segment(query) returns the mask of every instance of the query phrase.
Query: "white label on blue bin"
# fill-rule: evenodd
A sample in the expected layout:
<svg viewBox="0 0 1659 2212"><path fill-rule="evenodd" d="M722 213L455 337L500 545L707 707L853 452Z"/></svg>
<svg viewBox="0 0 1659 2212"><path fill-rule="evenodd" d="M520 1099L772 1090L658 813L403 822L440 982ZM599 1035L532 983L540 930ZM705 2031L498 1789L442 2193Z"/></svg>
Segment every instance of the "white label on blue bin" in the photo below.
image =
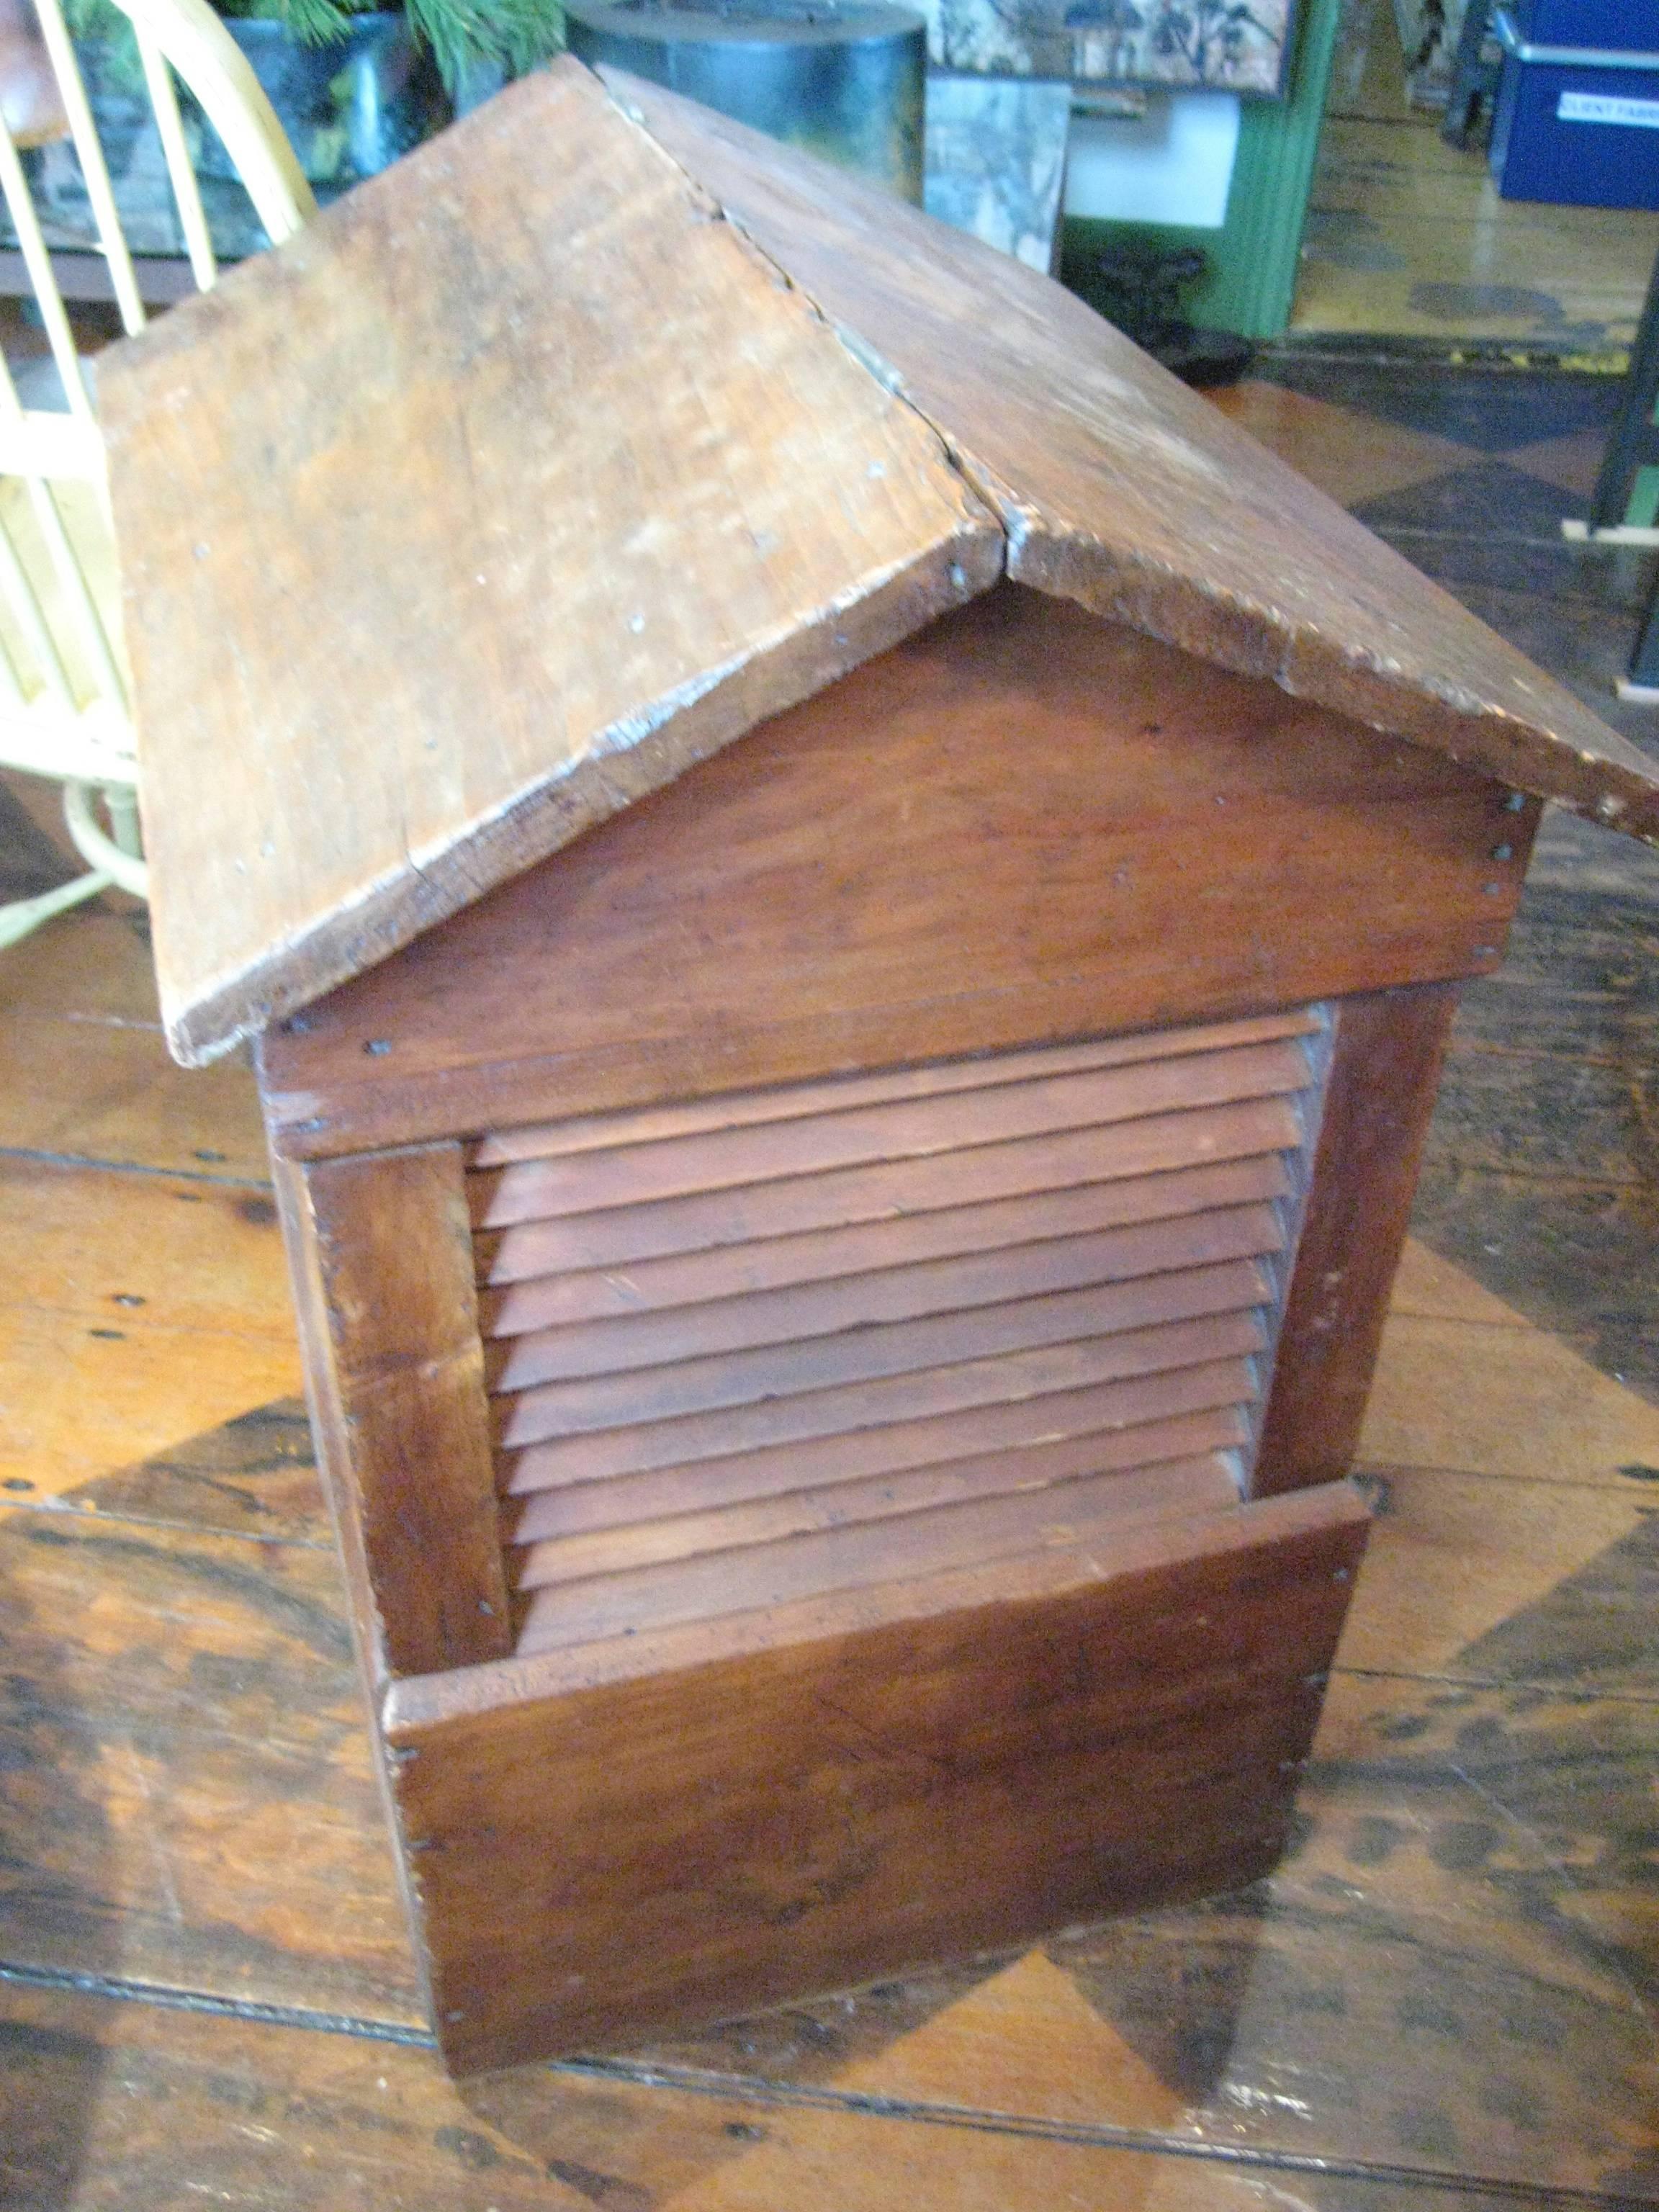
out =
<svg viewBox="0 0 1659 2212"><path fill-rule="evenodd" d="M1564 90L1559 96L1557 115L1561 121L1659 129L1659 100L1606 95Z"/></svg>

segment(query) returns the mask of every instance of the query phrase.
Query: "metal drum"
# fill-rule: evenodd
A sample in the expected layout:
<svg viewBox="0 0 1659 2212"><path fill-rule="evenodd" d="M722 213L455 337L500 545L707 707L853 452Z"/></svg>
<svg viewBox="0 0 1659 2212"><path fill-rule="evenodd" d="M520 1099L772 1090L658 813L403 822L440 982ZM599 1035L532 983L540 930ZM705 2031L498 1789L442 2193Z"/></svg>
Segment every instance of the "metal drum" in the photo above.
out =
<svg viewBox="0 0 1659 2212"><path fill-rule="evenodd" d="M670 88L769 135L860 173L918 204L922 198L926 38L924 17L899 7L778 0L775 5L712 5L593 4L592 0L567 0L567 40L570 52L586 63L609 63Z"/></svg>

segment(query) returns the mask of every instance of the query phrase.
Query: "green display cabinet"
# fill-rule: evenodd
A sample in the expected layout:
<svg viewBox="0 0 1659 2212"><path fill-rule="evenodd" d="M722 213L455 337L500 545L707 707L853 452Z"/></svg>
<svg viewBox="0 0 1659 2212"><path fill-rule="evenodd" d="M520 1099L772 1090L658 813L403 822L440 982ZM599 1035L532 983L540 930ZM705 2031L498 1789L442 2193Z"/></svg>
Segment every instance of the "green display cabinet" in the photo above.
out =
<svg viewBox="0 0 1659 2212"><path fill-rule="evenodd" d="M1341 0L1302 0L1287 96L1282 100L1243 99L1237 149L1223 225L1212 228L1068 217L1063 228L1061 276L1069 288L1099 304L1096 263L1102 250L1129 241L1169 250L1195 246L1206 256L1206 270L1183 296L1182 310L1193 321L1259 341L1282 334L1290 319L1304 220L1328 92Z"/></svg>

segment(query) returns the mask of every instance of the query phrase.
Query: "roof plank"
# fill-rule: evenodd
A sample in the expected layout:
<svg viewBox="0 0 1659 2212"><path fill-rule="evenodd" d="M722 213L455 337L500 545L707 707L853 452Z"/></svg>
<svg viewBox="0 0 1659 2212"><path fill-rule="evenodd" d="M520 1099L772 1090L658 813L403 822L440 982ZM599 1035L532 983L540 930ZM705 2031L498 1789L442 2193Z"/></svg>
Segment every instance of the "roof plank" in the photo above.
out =
<svg viewBox="0 0 1659 2212"><path fill-rule="evenodd" d="M1273 678L1285 690L1659 842L1659 763L1647 757L1300 476L1231 424L1059 285L876 191L659 88L606 69L600 73L634 115L939 430L1009 530L1008 574L1231 668Z"/></svg>
<svg viewBox="0 0 1659 2212"><path fill-rule="evenodd" d="M752 726L996 580L1004 538L919 416L870 376L823 320L580 69L568 63L523 82L341 204L280 253L259 257L107 356L100 391L124 561L163 1013L178 1056L199 1061L348 977Z"/></svg>
<svg viewBox="0 0 1659 2212"><path fill-rule="evenodd" d="M178 1057L197 1062L319 997L720 747L1009 575L1183 648L1659 842L1659 769L1334 506L1058 287L905 206L657 88L613 77L617 99L568 59L531 77L100 364L138 714L162 1012Z"/></svg>

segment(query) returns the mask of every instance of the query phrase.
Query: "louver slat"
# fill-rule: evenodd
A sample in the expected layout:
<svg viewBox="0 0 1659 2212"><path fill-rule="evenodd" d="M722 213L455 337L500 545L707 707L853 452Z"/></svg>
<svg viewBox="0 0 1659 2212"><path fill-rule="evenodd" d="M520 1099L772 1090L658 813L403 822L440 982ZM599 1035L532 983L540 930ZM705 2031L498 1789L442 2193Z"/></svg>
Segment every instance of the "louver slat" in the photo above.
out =
<svg viewBox="0 0 1659 2212"><path fill-rule="evenodd" d="M1103 1148L1096 1128L1085 1128L1025 1141L989 1143L932 1158L800 1176L652 1204L617 1207L547 1221L532 1221L476 1240L484 1281L492 1284L578 1270L612 1269L655 1256L695 1254L728 1246L759 1246L791 1233L845 1227L1030 1194L1061 1194L1216 1161L1230 1161L1296 1148L1301 1133L1293 1106L1286 1097L1245 1101L1202 1115L1178 1111L1120 1125L1112 1147Z"/></svg>
<svg viewBox="0 0 1659 2212"><path fill-rule="evenodd" d="M518 1542L653 1522L685 1513L688 1495L703 1510L845 1481L896 1478L910 1471L949 1465L967 1468L981 1458L998 1465L1010 1450L1019 1454L1022 1481L1042 1450L1076 1445L1096 1455L1096 1466L1133 1465L1157 1455L1137 1440L1181 1416L1248 1403L1255 1386L1251 1361L1239 1357L1186 1364L1091 1388L997 1402L930 1419L838 1432L771 1450L753 1450L590 1480L562 1480L544 1487L552 1472L538 1451L521 1454L514 1470L514 1495L524 1498L514 1534ZM1261 1334L1245 1316L1218 1324L1257 1343Z"/></svg>
<svg viewBox="0 0 1659 2212"><path fill-rule="evenodd" d="M1048 1047L913 1069L809 1083L613 1115L594 1115L490 1134L479 1140L472 1164L477 1169L733 1127L843 1111L850 1107L888 1103L1109 1067L1311 1034L1320 1026L1316 1015L1294 1011L1202 1027L1110 1038L1069 1047Z"/></svg>
<svg viewBox="0 0 1659 2212"><path fill-rule="evenodd" d="M1307 1082L1306 1056L1297 1040L1285 1040L1076 1074L1042 1076L927 1097L902 1099L782 1121L702 1131L674 1139L519 1164L499 1171L482 1225L489 1226L650 1201L843 1167L951 1153L963 1148L1070 1129L1094 1128L1158 1114L1297 1091Z"/></svg>
<svg viewBox="0 0 1659 2212"><path fill-rule="evenodd" d="M519 1587L528 1589L866 1521L879 1520L1010 1492L1007 1466L1000 1454L989 1454L853 1482L842 1480L726 1506L624 1523L588 1533L528 1542L521 1523L517 1540L523 1553ZM1243 1409L1237 1403L1105 1437L1091 1433L1034 1447L1022 1456L1016 1490L1024 1491L1120 1469L1139 1469L1249 1443Z"/></svg>
<svg viewBox="0 0 1659 2212"><path fill-rule="evenodd" d="M1262 1351L1268 1338L1261 1312L1244 1310L988 1359L687 1417L569 1436L520 1455L503 1454L508 1489L591 1480L627 1473L685 1465L688 1506L698 1501L694 1463L732 1454L836 1438L877 1427L998 1407Z"/></svg>
<svg viewBox="0 0 1659 2212"><path fill-rule="evenodd" d="M824 1282L723 1297L659 1314L610 1319L527 1334L502 1348L492 1382L502 1391L760 1346L785 1346L855 1328L864 1336L874 1324L914 1321L1105 1285L1151 1273L1275 1252L1283 1240L1275 1209L1261 1204L1218 1209L1091 1236L1069 1236L973 1253L963 1258L842 1275Z"/></svg>
<svg viewBox="0 0 1659 2212"><path fill-rule="evenodd" d="M1126 1522L1218 1510L1236 1502L1237 1483L1230 1455L1217 1453L1127 1474L1114 1474L886 1521L860 1522L785 1540L607 1576L532 1594L520 1632L520 1649L526 1653L625 1632L644 1619L662 1626L777 1605L833 1589L945 1571L1110 1534Z"/></svg>
<svg viewBox="0 0 1659 2212"><path fill-rule="evenodd" d="M1009 1556L1237 1498L1251 1450L1316 1108L1323 1018L1317 1012L1046 1050L492 1134L476 1147L469 1180L502 1491L519 1500L507 1559L526 1652Z"/></svg>

